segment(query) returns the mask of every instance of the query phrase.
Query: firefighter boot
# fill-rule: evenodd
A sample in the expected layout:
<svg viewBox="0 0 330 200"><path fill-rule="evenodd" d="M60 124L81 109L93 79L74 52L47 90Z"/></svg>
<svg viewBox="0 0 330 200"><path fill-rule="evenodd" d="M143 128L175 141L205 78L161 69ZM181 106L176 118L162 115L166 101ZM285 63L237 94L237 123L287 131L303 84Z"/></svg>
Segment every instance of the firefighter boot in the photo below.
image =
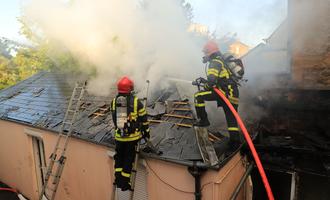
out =
<svg viewBox="0 0 330 200"><path fill-rule="evenodd" d="M197 117L198 118L194 124L194 126L205 127L209 126L210 124L210 123L208 119L206 111L205 112L205 107L196 107L196 111Z"/></svg>
<svg viewBox="0 0 330 200"><path fill-rule="evenodd" d="M130 180L130 178L128 177L123 177L123 180L121 190L124 191L131 190L132 191Z"/></svg>
<svg viewBox="0 0 330 200"><path fill-rule="evenodd" d="M121 172L116 172L115 175L115 183L113 184L115 184L117 188L122 188L123 186L123 175L122 177Z"/></svg>
<svg viewBox="0 0 330 200"><path fill-rule="evenodd" d="M122 179L121 172L115 172L115 180L114 184L118 187L116 188L121 188L122 186L122 181L123 183Z"/></svg>
<svg viewBox="0 0 330 200"><path fill-rule="evenodd" d="M240 146L241 142L240 136L238 131L229 131L230 135L229 146L230 149L235 150Z"/></svg>

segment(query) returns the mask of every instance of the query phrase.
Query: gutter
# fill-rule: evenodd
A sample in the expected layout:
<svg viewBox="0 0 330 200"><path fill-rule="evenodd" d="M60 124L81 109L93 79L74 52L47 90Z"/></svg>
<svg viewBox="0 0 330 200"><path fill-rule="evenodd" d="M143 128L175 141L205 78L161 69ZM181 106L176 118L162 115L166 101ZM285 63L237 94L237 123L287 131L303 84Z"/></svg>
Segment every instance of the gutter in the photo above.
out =
<svg viewBox="0 0 330 200"><path fill-rule="evenodd" d="M201 176L203 173L204 172L208 170L204 168L200 168L197 164L197 162L194 162L192 167L188 167L188 170L191 175L195 178L195 200L201 200L202 195L201 186Z"/></svg>

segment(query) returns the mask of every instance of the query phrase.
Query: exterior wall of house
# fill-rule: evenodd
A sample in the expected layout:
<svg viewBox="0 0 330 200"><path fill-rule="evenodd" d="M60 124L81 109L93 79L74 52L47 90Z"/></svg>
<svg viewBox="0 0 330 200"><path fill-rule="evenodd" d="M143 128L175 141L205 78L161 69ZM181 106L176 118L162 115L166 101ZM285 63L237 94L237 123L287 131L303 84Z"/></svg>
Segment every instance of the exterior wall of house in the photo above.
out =
<svg viewBox="0 0 330 200"><path fill-rule="evenodd" d="M71 138L67 152L67 161L62 176L56 196L56 198L61 200L70 199L74 200L109 199L112 189L112 170L113 162L107 154L108 149L102 146L86 142L75 138ZM47 160L52 151L56 141L56 135L46 131L35 129L15 123L0 120L0 180L18 190L27 197L33 200L38 198L38 192L36 172L32 149L32 137L24 133L28 130L32 130L42 138L44 143L46 159Z"/></svg>
<svg viewBox="0 0 330 200"><path fill-rule="evenodd" d="M154 184L148 184L149 199L165 200L170 199L190 200L195 198L194 195L194 179L188 172L187 167L181 166L174 164L156 160L148 160L147 166L149 173L147 181ZM237 154L219 171L213 170L209 170L203 174L201 178L202 194L202 200L217 200L219 199L224 200L230 199L231 195L238 184L245 171L244 158ZM247 184L241 190L237 200L252 199L252 186Z"/></svg>
<svg viewBox="0 0 330 200"><path fill-rule="evenodd" d="M206 185L205 186L203 191L204 199L214 199L212 200L221 199L230 199L231 195L234 191L245 171L244 160L239 154L235 154L237 155L229 162L219 171L210 171L203 177L202 181L202 185ZM243 194L244 189L242 189L240 195L236 198L241 200L245 199L249 199L244 192ZM252 191L252 187L247 190Z"/></svg>
<svg viewBox="0 0 330 200"><path fill-rule="evenodd" d="M102 200L110 199L112 189L113 177L113 160L109 156L109 148L99 145L94 144L75 138L71 138L67 152L68 157L56 196L57 200L89 200L93 199ZM45 150L45 154L47 160L54 147L57 138L55 134L50 132L31 128L23 125L11 122L0 120L0 180L18 190L27 197L33 200L38 198L38 192L35 163L33 153L31 133L43 139ZM145 162L148 199L155 200L175 199L190 200L194 198L194 179L188 172L187 167L167 162L151 159L147 159ZM238 153L231 161L219 171L209 170L202 176L203 195L203 199L228 199L240 180L245 170L243 159ZM238 199L250 199L245 196L251 190L251 186L243 188Z"/></svg>
<svg viewBox="0 0 330 200"><path fill-rule="evenodd" d="M288 10L290 32L289 36L291 40L292 70L292 79L299 88L314 89L330 89L330 81L329 77L330 69L330 39L329 34L330 28L329 19L330 21L329 8L329 0L323 0L313 1L305 0L290 0L289 3L289 12Z"/></svg>
<svg viewBox="0 0 330 200"><path fill-rule="evenodd" d="M32 152L32 139L23 133L23 127L16 124L3 121L0 121L0 180L5 183L12 187L17 189L26 196L34 200L37 196L37 181L34 176L35 172L34 165L34 160Z"/></svg>

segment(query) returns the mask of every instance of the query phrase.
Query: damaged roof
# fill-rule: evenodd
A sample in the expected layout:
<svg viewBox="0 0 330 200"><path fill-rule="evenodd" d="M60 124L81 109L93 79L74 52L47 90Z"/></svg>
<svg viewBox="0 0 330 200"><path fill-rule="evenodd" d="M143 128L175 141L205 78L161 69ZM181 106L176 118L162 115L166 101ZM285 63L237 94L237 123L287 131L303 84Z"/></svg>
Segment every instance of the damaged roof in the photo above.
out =
<svg viewBox="0 0 330 200"><path fill-rule="evenodd" d="M69 82L65 74L49 72L41 72L7 89L0 91L0 119L12 121L28 125L37 128L49 130L55 132L59 131L62 122L73 90L73 84ZM192 126L193 114L188 100L181 99L177 89L173 88L161 92L158 98L152 102L148 103L147 111L151 122L151 143L164 153L157 157L168 160L184 160L189 161L202 159L196 141L195 133ZM74 123L73 136L95 143L112 147L114 143L113 133L114 129L110 112L110 102L115 95L115 91L108 97L100 97L87 94L82 101L82 105ZM215 143L220 143L224 141L218 138L222 136L218 136L215 132L210 139Z"/></svg>

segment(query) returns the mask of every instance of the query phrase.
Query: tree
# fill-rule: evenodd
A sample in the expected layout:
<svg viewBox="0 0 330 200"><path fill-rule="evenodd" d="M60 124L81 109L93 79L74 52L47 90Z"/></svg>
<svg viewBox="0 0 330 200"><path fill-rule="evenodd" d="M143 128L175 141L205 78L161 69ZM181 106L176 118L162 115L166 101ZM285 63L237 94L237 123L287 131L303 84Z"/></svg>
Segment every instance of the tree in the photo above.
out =
<svg viewBox="0 0 330 200"><path fill-rule="evenodd" d="M28 73L34 73L41 70L66 71L77 71L79 63L67 49L60 42L49 39L40 33L42 32L36 23L29 20L23 16L18 20L21 22L21 33L34 44L32 48L22 49L18 54L17 58L15 59L15 63L22 68L21 72L25 71L31 71Z"/></svg>
<svg viewBox="0 0 330 200"><path fill-rule="evenodd" d="M69 51L65 49L63 45L55 41L50 40L41 35L37 23L29 21L24 15L18 19L21 24L21 34L25 36L32 44L30 47L23 47L17 50L17 55L13 57L7 54L0 54L0 89L2 89L17 83L17 82L25 79L43 70L52 71L74 72L78 71L79 62L73 57ZM6 49L5 44L3 44L1 49Z"/></svg>
<svg viewBox="0 0 330 200"><path fill-rule="evenodd" d="M184 0L181 0L181 4L187 19L190 22L192 22L193 16L194 18L193 13L193 9L192 5Z"/></svg>
<svg viewBox="0 0 330 200"><path fill-rule="evenodd" d="M9 59L5 57L0 55L0 90L7 87L8 86L15 84L18 78L17 75L16 67L14 67Z"/></svg>

